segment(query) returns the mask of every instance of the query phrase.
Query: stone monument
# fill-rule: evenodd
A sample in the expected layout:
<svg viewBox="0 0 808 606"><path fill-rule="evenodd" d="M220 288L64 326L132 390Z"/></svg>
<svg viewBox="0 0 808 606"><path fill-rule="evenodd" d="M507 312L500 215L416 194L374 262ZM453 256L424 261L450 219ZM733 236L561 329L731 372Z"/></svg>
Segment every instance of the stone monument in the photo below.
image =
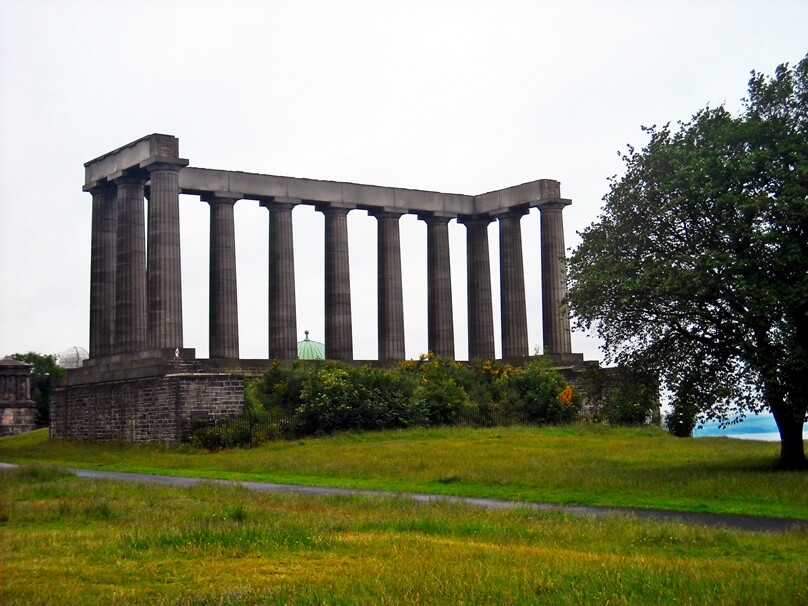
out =
<svg viewBox="0 0 808 606"><path fill-rule="evenodd" d="M30 398L32 365L11 359L0 359L0 435L11 435L21 433L35 429L36 405Z"/></svg>
<svg viewBox="0 0 808 606"><path fill-rule="evenodd" d="M324 214L325 275L324 294L325 359L354 360L347 214L362 210L376 219L378 231L377 280L378 360L384 364L405 358L402 266L399 224L405 214L415 215L427 225L428 349L438 356L455 357L448 223L456 220L467 231L468 328L470 359L494 358L494 323L488 239L488 224L499 223L502 357L516 361L529 357L521 220L533 207L540 212L541 276L527 276L541 281L544 353L560 368L583 363L583 355L571 353L569 314L566 307L565 253L562 210L572 202L561 197L559 181L542 179L477 195L458 194L193 167L179 155L179 139L167 134L151 134L85 163L85 190L92 195L89 359L56 384L51 415L53 436L93 440L176 441L193 418L237 415L243 408L243 377L261 374L273 360L298 359L292 210L298 205L310 205ZM234 206L240 200L255 200L268 211L268 360L243 360L239 353ZM183 346L179 195L210 205L209 360L196 359L195 350Z"/></svg>

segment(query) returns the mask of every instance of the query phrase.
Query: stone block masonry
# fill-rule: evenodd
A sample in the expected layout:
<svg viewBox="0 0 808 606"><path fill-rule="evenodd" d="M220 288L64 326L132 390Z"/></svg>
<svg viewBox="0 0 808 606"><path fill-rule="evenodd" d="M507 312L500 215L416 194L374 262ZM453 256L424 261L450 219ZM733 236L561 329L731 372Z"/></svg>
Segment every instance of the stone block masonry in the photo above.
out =
<svg viewBox="0 0 808 606"><path fill-rule="evenodd" d="M54 389L51 411L51 438L96 441L151 442L178 443L182 435L191 429L192 421L238 416L244 411L244 375L231 372L181 372L116 380L79 382Z"/></svg>

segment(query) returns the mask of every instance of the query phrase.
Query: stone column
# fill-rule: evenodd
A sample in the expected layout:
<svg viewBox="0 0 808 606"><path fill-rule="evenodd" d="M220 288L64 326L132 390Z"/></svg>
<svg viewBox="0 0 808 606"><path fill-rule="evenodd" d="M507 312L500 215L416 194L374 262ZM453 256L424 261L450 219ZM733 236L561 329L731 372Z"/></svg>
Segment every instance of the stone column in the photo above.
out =
<svg viewBox="0 0 808 606"><path fill-rule="evenodd" d="M144 188L147 177L146 172L139 171L116 178L117 193L115 205L117 210L116 249L116 262L115 353L125 353L146 350L146 265L144 203Z"/></svg>
<svg viewBox="0 0 808 606"><path fill-rule="evenodd" d="M325 281L324 305L325 317L325 354L328 359L353 360L352 319L349 259L347 217L349 208L321 205L316 208L325 215L325 252L324 259Z"/></svg>
<svg viewBox="0 0 808 606"><path fill-rule="evenodd" d="M175 162L160 161L147 165L151 181L149 195L147 269L148 303L147 344L149 349L170 348L182 348L183 341L179 200L178 175L184 161Z"/></svg>
<svg viewBox="0 0 808 606"><path fill-rule="evenodd" d="M234 204L241 196L229 194L213 194L203 198L210 206L209 328L209 358L239 359L239 337L235 237L234 218Z"/></svg>
<svg viewBox="0 0 808 606"><path fill-rule="evenodd" d="M469 360L493 359L495 354L489 247L488 232L489 218L467 218L462 220L467 229L467 274Z"/></svg>
<svg viewBox="0 0 808 606"><path fill-rule="evenodd" d="M372 213L378 220L378 340L379 346L378 357L379 361L402 360L405 356L405 345L403 307L403 295L399 225L400 213L378 211Z"/></svg>
<svg viewBox="0 0 808 606"><path fill-rule="evenodd" d="M448 229L449 217L437 217L433 215L421 217L427 223L427 262L428 284L428 345L429 351L439 356L455 358L454 341L451 273Z"/></svg>
<svg viewBox="0 0 808 606"><path fill-rule="evenodd" d="M540 206L541 230L542 311L544 354L560 354L571 353L571 341L569 311L566 303L567 289L565 259L565 249L562 210L570 201L547 202Z"/></svg>
<svg viewBox="0 0 808 606"><path fill-rule="evenodd" d="M297 358L297 344L295 283L292 212L296 202L284 199L275 198L271 200L262 200L260 204L269 210L269 348L269 359L289 360Z"/></svg>
<svg viewBox="0 0 808 606"><path fill-rule="evenodd" d="M113 183L102 183L90 190L92 197L91 273L90 294L90 357L97 357L114 353L116 292L115 278L116 270L116 231L117 227L115 201L117 193Z"/></svg>
<svg viewBox="0 0 808 606"><path fill-rule="evenodd" d="M507 212L499 217L500 231L499 237L500 261L501 315L502 355L503 359L520 358L529 355L523 261L520 219L527 211L515 209Z"/></svg>

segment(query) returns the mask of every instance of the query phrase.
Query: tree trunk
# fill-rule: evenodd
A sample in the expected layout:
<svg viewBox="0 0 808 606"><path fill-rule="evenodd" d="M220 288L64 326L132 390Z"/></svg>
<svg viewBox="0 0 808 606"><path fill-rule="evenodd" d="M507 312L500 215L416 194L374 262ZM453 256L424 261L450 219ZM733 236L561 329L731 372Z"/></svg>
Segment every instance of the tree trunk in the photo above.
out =
<svg viewBox="0 0 808 606"><path fill-rule="evenodd" d="M780 458L778 462L778 467L786 470L808 469L808 461L806 461L803 438L803 418L801 414L799 418L791 411L781 412L780 414L773 410L773 414L777 425L781 440Z"/></svg>

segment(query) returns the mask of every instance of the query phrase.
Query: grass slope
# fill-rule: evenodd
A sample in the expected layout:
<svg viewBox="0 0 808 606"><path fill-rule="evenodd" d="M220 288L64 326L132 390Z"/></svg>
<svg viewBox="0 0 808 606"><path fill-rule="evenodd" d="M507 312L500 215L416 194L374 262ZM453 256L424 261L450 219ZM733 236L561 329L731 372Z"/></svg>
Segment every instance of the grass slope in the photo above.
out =
<svg viewBox="0 0 808 606"><path fill-rule="evenodd" d="M235 450L216 453L149 446L90 444L48 440L44 431L0 439L0 462L41 462L101 469L203 477L419 492L553 502L779 516L808 519L808 473L773 471L779 445L719 438L677 439L656 428L629 429L584 425L558 428L424 429L337 436L294 442L274 442L252 450Z"/></svg>

